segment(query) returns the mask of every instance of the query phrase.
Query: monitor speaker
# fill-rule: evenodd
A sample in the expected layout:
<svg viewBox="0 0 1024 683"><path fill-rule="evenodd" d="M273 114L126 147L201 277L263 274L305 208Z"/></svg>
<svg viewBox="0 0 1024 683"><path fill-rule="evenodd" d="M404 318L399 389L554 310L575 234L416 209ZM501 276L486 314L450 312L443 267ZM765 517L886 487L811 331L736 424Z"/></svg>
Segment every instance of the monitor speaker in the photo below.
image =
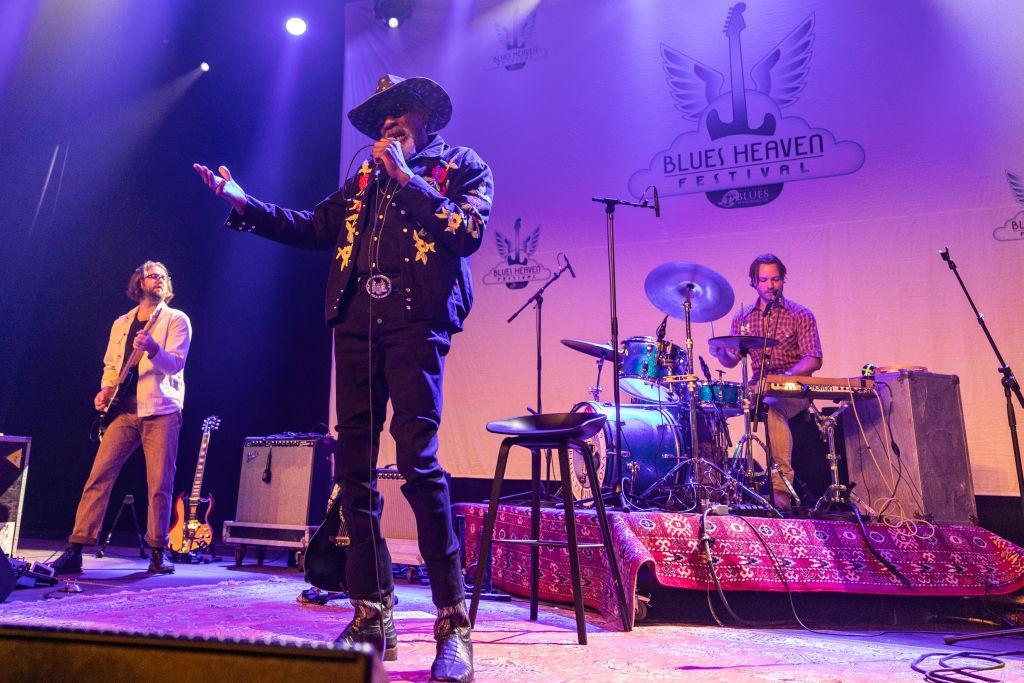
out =
<svg viewBox="0 0 1024 683"><path fill-rule="evenodd" d="M253 641L211 640L192 638L120 634L35 628L0 627L0 679L14 681L138 680L153 683L181 683L222 678L226 680L298 680L308 683L323 681L386 681L388 676L367 647L348 647L337 645L264 644Z"/></svg>
<svg viewBox="0 0 1024 683"><path fill-rule="evenodd" d="M27 479L31 439L27 437L0 435L0 550L11 556L17 555L17 547Z"/></svg>
<svg viewBox="0 0 1024 683"><path fill-rule="evenodd" d="M4 551L0 548L0 603L4 602L16 586L17 581L17 577Z"/></svg>

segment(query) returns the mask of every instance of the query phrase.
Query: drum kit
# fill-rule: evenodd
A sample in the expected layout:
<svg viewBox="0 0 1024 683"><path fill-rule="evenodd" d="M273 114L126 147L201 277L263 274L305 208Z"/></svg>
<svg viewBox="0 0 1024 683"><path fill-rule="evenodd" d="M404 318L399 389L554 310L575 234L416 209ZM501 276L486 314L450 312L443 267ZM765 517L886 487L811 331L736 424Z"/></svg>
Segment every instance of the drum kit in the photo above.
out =
<svg viewBox="0 0 1024 683"><path fill-rule="evenodd" d="M702 511L715 504L770 509L770 503L757 491L771 488L753 457L752 414L756 403L749 387L749 351L776 346L776 339L748 335L711 337L711 349L732 349L741 360L742 383L713 377L704 359L694 353L691 323L710 323L726 316L734 305L734 292L726 280L712 269L694 263L672 262L655 267L645 279L645 293L650 302L666 315L654 336L631 336L620 341L617 355L612 345L574 339L562 339L563 345L597 360L597 379L589 400L578 404L572 410L603 414L608 418L604 429L591 440L600 480L596 488L587 478L581 454L575 452L572 481L576 499L584 501L596 495L617 495L624 507L678 511ZM601 402L601 374L605 361L613 361L619 358L615 381L632 402L625 404ZM664 337L669 316L685 321L685 336L682 347ZM734 447L725 419L743 415L744 435Z"/></svg>

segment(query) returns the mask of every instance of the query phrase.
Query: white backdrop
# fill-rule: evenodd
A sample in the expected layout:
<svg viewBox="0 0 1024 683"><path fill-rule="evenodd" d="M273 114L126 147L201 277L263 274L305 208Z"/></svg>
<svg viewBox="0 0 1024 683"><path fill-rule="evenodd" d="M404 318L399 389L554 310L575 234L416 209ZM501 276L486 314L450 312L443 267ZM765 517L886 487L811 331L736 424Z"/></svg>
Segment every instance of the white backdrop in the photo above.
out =
<svg viewBox="0 0 1024 683"><path fill-rule="evenodd" d="M1024 48L1017 30L1024 22L1024 7L1014 3L931 1L837 3L806 0L747 2L741 39L751 124L771 109L784 129L799 125L826 131L844 146L806 162L814 179L786 182L779 197L761 206L721 209L700 193L678 194L673 179L657 179L664 207L658 221L649 210L620 209L616 217L620 337L652 335L662 316L642 294L645 276L666 261L699 262L723 274L737 292L734 310L714 327L722 335L736 307L753 299L744 274L754 254L772 250L790 267L786 294L816 312L824 350L823 376L855 375L863 364L915 364L960 376L975 487L980 494L1014 494L1016 485L997 364L958 286L937 252L947 244L1009 364L1024 368L1018 294L1024 260L1021 205L1007 180L1007 171L1024 174L1024 141L1018 124L1024 117ZM730 44L722 29L731 4L720 0L570 0L517 1L415 0L412 17L395 31L373 19L372 0L358 0L348 4L345 111L366 98L382 73L429 76L444 85L454 100L454 120L442 133L449 142L474 147L495 171L495 206L483 248L472 258L478 297L465 332L456 337L447 368L441 460L454 475L490 477L499 440L483 430L488 420L521 414L534 402L534 320L530 311L510 325L504 321L541 282L514 290L493 281L492 268L508 261L498 250L497 234L512 239L519 218L522 239L540 227L538 246L526 265L555 269L557 252L568 253L580 277L562 279L547 291L544 310L544 409L565 411L586 398L594 370L592 360L560 345L565 336L606 342L609 336L604 210L591 196L629 197L632 175L662 162L659 152L692 139L706 124L707 92L696 92L696 113L678 110L665 72L663 46L723 75L723 119L729 120ZM767 100L749 74L788 37L801 63L787 65L785 48ZM344 121L343 161L368 141ZM696 348L706 356L710 325L695 325ZM684 325L671 319L667 335L681 345ZM525 457L514 472L526 477ZM394 460L386 446L382 462Z"/></svg>

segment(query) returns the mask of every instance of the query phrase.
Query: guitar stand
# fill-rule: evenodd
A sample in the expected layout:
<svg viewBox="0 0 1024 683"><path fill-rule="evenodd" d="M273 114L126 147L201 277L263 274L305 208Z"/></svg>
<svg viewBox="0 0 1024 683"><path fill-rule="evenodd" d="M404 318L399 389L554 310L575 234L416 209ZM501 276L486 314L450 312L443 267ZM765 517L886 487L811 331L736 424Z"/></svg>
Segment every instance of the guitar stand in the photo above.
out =
<svg viewBox="0 0 1024 683"><path fill-rule="evenodd" d="M119 520L126 506L130 507L131 511L131 515L137 537L139 550L139 556L143 559L147 558L149 548L145 541L143 534L140 528L134 504L134 498L132 494L126 494L123 499L107 535L103 541L97 548L95 555L96 558L104 558L107 546L108 547Z"/></svg>

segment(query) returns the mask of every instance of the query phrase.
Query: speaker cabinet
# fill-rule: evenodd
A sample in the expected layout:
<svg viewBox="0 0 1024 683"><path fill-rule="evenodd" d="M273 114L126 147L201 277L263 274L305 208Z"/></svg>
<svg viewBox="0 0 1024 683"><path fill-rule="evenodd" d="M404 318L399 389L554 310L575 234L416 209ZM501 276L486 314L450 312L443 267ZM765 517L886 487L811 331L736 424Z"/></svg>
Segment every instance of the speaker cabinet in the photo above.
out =
<svg viewBox="0 0 1024 683"><path fill-rule="evenodd" d="M383 468L377 470L377 487L383 499L383 508L381 518L381 532L386 541L393 561L398 564L419 566L425 564L419 551L416 521L410 505L401 490L405 480L400 473L393 469Z"/></svg>
<svg viewBox="0 0 1024 683"><path fill-rule="evenodd" d="M385 682L388 677L367 646L272 644L226 639L221 640L143 635L132 635L36 628L0 627L0 658L3 680L30 681L142 680L152 683L184 683L213 680L283 681L296 680L306 683L346 681Z"/></svg>
<svg viewBox="0 0 1024 683"><path fill-rule="evenodd" d="M16 555L25 490L27 480L31 438L25 437L2 435L0 439L0 550L11 556Z"/></svg>
<svg viewBox="0 0 1024 683"><path fill-rule="evenodd" d="M17 583L17 577L4 551L0 548L0 603L4 602L14 589Z"/></svg>
<svg viewBox="0 0 1024 683"><path fill-rule="evenodd" d="M333 459L335 440L329 437L282 438L276 437L248 437L244 443L235 518L224 522L223 537L225 542L240 545L304 548L326 514L326 506L333 480Z"/></svg>
<svg viewBox="0 0 1024 683"><path fill-rule="evenodd" d="M896 498L906 515L924 515L939 523L976 523L977 513L967 447L958 377L918 371L901 371L876 375L876 397L860 397L855 402L856 411L849 409L842 414L850 481L856 483L855 493L877 511L881 511L889 497ZM890 505L885 514L899 515L899 507ZM889 446L894 441L900 451L897 457Z"/></svg>

